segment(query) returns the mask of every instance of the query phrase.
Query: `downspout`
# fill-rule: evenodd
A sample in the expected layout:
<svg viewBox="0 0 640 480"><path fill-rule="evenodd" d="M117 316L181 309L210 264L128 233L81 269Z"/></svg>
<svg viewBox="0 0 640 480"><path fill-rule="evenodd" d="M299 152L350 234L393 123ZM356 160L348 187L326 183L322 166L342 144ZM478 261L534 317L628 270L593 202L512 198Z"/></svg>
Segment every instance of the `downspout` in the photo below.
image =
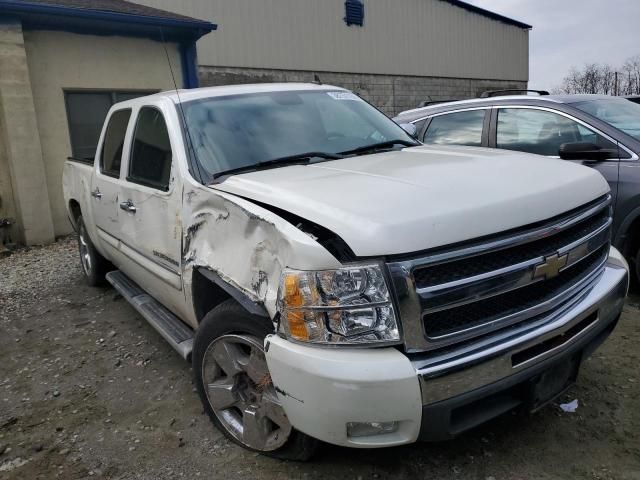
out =
<svg viewBox="0 0 640 480"><path fill-rule="evenodd" d="M197 55L196 44L194 40L187 42L181 42L179 48L181 61L183 80L183 85L185 89L196 88L199 86L197 64Z"/></svg>

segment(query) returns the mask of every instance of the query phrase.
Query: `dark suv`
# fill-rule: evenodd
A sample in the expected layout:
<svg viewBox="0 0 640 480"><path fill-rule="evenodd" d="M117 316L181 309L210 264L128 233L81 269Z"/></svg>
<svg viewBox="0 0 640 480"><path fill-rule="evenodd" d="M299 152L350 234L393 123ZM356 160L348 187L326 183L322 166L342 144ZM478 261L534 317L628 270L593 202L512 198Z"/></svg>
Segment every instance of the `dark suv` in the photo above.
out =
<svg viewBox="0 0 640 480"><path fill-rule="evenodd" d="M613 243L635 267L636 277L640 278L640 105L622 98L600 95L549 95L544 92L539 96L527 95L492 96L484 98L443 103L403 112L393 119L416 135L418 139L426 144L462 145L506 149L532 153L577 162L597 169L610 184L614 208Z"/></svg>

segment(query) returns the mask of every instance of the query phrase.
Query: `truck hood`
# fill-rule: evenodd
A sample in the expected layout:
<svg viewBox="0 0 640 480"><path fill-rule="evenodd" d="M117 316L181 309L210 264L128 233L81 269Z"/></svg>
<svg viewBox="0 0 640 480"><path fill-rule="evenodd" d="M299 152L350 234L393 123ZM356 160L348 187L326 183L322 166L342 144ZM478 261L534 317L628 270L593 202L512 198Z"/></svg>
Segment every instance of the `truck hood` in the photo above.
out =
<svg viewBox="0 0 640 480"><path fill-rule="evenodd" d="M211 187L285 210L327 228L342 238L358 256L377 256L410 253L484 236L547 219L589 202L609 191L609 186L597 171L571 162L534 155L484 148L419 146L396 151L323 162L310 165L295 165L230 176Z"/></svg>

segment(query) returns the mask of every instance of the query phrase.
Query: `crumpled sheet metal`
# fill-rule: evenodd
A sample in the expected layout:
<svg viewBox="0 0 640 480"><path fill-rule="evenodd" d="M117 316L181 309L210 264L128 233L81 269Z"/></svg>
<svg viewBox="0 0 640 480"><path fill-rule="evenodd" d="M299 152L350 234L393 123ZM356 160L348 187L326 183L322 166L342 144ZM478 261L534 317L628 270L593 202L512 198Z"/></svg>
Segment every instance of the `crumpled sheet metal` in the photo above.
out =
<svg viewBox="0 0 640 480"><path fill-rule="evenodd" d="M276 312L276 303L281 273L287 267L307 270L339 267L340 263L323 247L308 235L275 214L247 200L203 186L185 192L183 219L191 219L190 223L185 225L183 232L183 249L182 254L185 295L190 296L193 269L197 267L208 268L253 300L264 305L272 318Z"/></svg>

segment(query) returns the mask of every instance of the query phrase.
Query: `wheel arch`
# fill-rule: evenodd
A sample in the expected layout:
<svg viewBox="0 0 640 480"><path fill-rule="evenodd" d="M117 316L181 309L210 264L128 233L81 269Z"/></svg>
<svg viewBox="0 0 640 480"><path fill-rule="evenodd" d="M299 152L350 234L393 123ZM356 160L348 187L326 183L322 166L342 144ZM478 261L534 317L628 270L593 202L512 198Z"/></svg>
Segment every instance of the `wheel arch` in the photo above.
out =
<svg viewBox="0 0 640 480"><path fill-rule="evenodd" d="M77 222L82 213L81 207L79 202L73 198L69 200L68 204L69 218L75 231L77 229Z"/></svg>
<svg viewBox="0 0 640 480"><path fill-rule="evenodd" d="M640 206L633 209L624 219L617 230L613 243L616 247L620 249L624 256L628 257L634 254L640 247Z"/></svg>
<svg viewBox="0 0 640 480"><path fill-rule="evenodd" d="M205 267L194 268L192 280L192 294L194 310L198 324L200 323L208 312L228 299L233 298L239 304L249 313L263 317L269 318L269 314L263 304L256 302L239 289L223 279L217 272Z"/></svg>

